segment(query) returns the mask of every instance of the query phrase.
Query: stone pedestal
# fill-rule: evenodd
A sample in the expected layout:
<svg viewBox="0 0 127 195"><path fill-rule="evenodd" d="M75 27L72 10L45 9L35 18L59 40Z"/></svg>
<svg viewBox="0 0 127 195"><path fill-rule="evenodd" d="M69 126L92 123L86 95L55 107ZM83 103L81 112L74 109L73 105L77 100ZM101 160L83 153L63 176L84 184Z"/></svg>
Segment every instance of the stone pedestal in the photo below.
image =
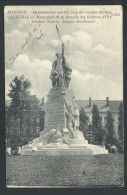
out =
<svg viewBox="0 0 127 195"><path fill-rule="evenodd" d="M30 145L30 143L26 146L23 147L20 152L21 155L35 155L56 156L63 156L80 155L78 156L87 155L98 154L102 153L106 154L108 152L105 150L98 146L89 145L87 140L85 140L85 139L82 132L78 130L74 130L74 138L71 138L70 133L68 127L67 129L66 112L68 111L68 107L71 106L72 110L75 108L75 104L74 99L73 92L69 89L62 87L54 87L49 91L48 98L46 105L45 129L41 133L40 137L33 140L33 141Z"/></svg>
<svg viewBox="0 0 127 195"><path fill-rule="evenodd" d="M48 98L46 105L46 111L45 126L45 130L48 131L52 129L57 129L58 127L61 132L63 128L66 128L66 118L65 113L67 109L67 106L70 105L71 105L73 109L74 105L74 98L72 90L62 87L54 87L49 91Z"/></svg>

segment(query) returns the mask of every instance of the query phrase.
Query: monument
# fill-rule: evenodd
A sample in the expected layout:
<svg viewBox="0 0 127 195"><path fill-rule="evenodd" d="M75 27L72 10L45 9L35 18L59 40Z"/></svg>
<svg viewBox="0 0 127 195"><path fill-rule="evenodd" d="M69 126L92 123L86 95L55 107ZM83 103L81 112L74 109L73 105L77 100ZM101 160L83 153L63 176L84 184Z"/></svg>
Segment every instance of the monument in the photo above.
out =
<svg viewBox="0 0 127 195"><path fill-rule="evenodd" d="M88 141L84 138L83 134L79 129L79 109L75 102L75 98L72 91L69 86L71 80L71 76L72 70L69 66L66 59L64 54L65 48L62 41L62 53L56 53L57 59L53 62L52 67L50 78L52 83L52 88L51 88L47 97L47 101L45 107L46 114L45 121L45 126L44 131L41 132L40 137L35 139L29 143L20 150L20 155L70 155L91 155L97 153L108 153L106 149L99 147L101 146L96 146L88 144Z"/></svg>

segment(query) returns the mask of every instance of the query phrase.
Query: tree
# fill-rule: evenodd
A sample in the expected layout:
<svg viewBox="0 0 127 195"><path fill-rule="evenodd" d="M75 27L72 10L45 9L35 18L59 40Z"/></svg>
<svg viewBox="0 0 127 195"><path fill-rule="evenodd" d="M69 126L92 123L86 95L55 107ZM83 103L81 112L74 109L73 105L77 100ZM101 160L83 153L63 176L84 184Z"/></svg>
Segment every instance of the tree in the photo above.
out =
<svg viewBox="0 0 127 195"><path fill-rule="evenodd" d="M11 88L9 93L8 94L8 95L11 99L10 112L16 117L20 111L30 107L29 101L27 101L30 96L30 92L29 90L31 86L31 84L29 80L27 78L25 81L24 75L23 75L19 77L17 76L13 79L9 86L11 87L9 88Z"/></svg>
<svg viewBox="0 0 127 195"><path fill-rule="evenodd" d="M123 103L121 103L119 109L119 115L118 120L119 122L118 127L118 131L119 139L122 145L124 145L124 114L123 107Z"/></svg>
<svg viewBox="0 0 127 195"><path fill-rule="evenodd" d="M93 142L93 131L91 122L88 126L86 133L86 139L87 139L89 144L92 144Z"/></svg>
<svg viewBox="0 0 127 195"><path fill-rule="evenodd" d="M109 111L107 111L106 124L105 122L106 136L106 144L108 144L113 145L114 143L115 138L114 135L115 131L114 130L114 120L112 116L112 113Z"/></svg>
<svg viewBox="0 0 127 195"><path fill-rule="evenodd" d="M102 145L104 141L105 137L105 133L102 123L102 119L99 113L98 107L95 103L93 106L92 113L92 123L93 139L93 143L98 145Z"/></svg>
<svg viewBox="0 0 127 195"><path fill-rule="evenodd" d="M80 129L83 133L86 138L86 130L88 126L88 118L83 108L81 106L80 111L79 119L80 121Z"/></svg>

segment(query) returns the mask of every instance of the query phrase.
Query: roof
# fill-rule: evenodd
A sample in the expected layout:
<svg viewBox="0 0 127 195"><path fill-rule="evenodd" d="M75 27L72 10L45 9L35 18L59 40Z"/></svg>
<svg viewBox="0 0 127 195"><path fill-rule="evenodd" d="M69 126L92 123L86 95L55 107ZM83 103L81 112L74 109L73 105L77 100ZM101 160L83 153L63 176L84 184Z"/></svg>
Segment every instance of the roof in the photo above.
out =
<svg viewBox="0 0 127 195"><path fill-rule="evenodd" d="M113 112L117 111L118 113L119 109L120 103L122 103L122 101L109 101L110 110Z"/></svg>
<svg viewBox="0 0 127 195"><path fill-rule="evenodd" d="M120 103L122 103L122 101L118 100L120 101L114 100L109 100L109 107L107 107L106 102L106 100L91 100L91 108L89 105L89 100L75 100L77 105L80 107L83 107L84 108L86 112L91 112L92 110L93 104L96 104L98 106L99 110L99 111L103 112L107 112L109 110L112 112L118 112L119 110ZM5 106L8 107L10 106L11 102L11 100L5 100ZM41 106L43 105L40 105L40 107L45 107L43 106L45 105ZM41 104L41 100L40 103Z"/></svg>
<svg viewBox="0 0 127 195"><path fill-rule="evenodd" d="M75 100L77 105L80 107L83 107L86 112L91 112L92 110L93 104L96 104L98 106L99 110L99 111L103 112L107 112L109 110L112 112L119 112L119 107L121 102L122 104L122 101L111 100L111 102L109 99L109 106L106 105L106 100L91 100L91 107L89 104L89 100Z"/></svg>

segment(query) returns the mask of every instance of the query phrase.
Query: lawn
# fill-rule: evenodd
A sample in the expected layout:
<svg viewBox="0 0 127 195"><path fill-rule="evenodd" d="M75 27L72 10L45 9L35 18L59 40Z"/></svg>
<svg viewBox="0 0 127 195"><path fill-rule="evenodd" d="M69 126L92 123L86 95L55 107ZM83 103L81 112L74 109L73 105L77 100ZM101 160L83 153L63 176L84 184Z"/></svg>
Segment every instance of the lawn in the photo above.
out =
<svg viewBox="0 0 127 195"><path fill-rule="evenodd" d="M123 186L124 174L124 159L123 155L117 154L109 154L107 155L73 156L67 157L69 156L58 156L54 157L52 156L48 157L46 156L7 156L6 161L6 182L7 186L64 186L84 186L84 187L96 185L106 186L107 185Z"/></svg>

